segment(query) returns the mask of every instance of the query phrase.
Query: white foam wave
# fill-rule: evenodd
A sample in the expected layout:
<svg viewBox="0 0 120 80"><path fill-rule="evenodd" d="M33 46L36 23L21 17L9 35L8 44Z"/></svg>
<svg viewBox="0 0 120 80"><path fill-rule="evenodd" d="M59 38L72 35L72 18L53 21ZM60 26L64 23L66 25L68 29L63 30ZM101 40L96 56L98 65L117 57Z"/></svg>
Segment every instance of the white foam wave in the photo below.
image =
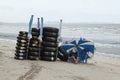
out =
<svg viewBox="0 0 120 80"><path fill-rule="evenodd" d="M101 47L105 47L109 48L113 47L116 48L120 48L120 44L111 44L99 43L95 43L95 46Z"/></svg>
<svg viewBox="0 0 120 80"><path fill-rule="evenodd" d="M114 58L120 58L120 55L110 54L112 53L106 53L96 52L97 55L101 55Z"/></svg>
<svg viewBox="0 0 120 80"><path fill-rule="evenodd" d="M15 43L18 42L16 40L6 39L0 39L0 41L4 41L7 42L5 41Z"/></svg>

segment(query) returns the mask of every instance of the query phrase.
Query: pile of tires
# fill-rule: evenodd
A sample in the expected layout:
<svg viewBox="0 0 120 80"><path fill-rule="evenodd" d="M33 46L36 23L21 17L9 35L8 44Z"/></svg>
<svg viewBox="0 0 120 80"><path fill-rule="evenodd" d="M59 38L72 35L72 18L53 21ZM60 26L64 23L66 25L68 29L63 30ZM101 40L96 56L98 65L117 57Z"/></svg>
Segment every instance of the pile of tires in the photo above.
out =
<svg viewBox="0 0 120 80"><path fill-rule="evenodd" d="M40 56L41 56L41 60L52 61L56 61L57 57L58 49L58 41L57 43L58 33L59 29L51 27L44 27L43 30L42 44L42 48Z"/></svg>
<svg viewBox="0 0 120 80"><path fill-rule="evenodd" d="M28 32L22 31L20 31L17 38L16 48L15 53L15 59L23 60L27 58L28 46Z"/></svg>
<svg viewBox="0 0 120 80"><path fill-rule="evenodd" d="M39 41L40 30L36 28L32 28L32 29L31 33L32 31L31 35L32 33L32 37L29 41L28 55L28 59L33 60L38 60L40 57L40 39Z"/></svg>

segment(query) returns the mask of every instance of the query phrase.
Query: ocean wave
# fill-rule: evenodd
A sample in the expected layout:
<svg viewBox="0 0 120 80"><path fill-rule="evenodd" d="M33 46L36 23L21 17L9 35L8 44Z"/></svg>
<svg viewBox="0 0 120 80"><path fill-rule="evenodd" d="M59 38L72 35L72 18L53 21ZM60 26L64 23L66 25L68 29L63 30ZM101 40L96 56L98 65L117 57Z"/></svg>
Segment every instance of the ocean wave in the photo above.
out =
<svg viewBox="0 0 120 80"><path fill-rule="evenodd" d="M116 48L120 48L120 43L114 43L116 44L110 43L111 44L106 43L108 44L104 43L95 43L95 46L100 47L105 47L109 48L113 47Z"/></svg>
<svg viewBox="0 0 120 80"><path fill-rule="evenodd" d="M0 41L4 41L7 42L5 41L15 43L18 42L16 40L8 39L4 39L0 38Z"/></svg>
<svg viewBox="0 0 120 80"><path fill-rule="evenodd" d="M100 55L101 55L114 58L120 58L120 55L113 54L111 53L107 53L95 52L95 54Z"/></svg>

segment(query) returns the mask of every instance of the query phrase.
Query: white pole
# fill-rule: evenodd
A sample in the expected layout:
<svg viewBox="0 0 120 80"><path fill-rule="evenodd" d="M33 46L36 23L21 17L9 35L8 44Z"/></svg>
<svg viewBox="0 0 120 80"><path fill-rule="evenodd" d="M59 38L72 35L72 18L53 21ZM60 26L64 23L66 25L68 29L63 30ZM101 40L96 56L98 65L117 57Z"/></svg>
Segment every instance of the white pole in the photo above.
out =
<svg viewBox="0 0 120 80"><path fill-rule="evenodd" d="M61 35L62 23L62 19L60 19L59 30L59 39L60 43L62 40Z"/></svg>
<svg viewBox="0 0 120 80"><path fill-rule="evenodd" d="M43 31L44 21L42 16L41 18L41 27L40 32L41 38L42 40Z"/></svg>

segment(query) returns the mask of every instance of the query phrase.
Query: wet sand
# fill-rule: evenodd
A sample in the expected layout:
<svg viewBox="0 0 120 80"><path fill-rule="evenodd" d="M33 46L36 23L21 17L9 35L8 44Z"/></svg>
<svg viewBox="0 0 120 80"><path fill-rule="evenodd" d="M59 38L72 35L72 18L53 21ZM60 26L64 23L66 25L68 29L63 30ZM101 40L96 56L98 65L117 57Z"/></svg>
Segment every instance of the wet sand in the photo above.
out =
<svg viewBox="0 0 120 80"><path fill-rule="evenodd" d="M88 61L88 64L75 64L59 61L59 60L55 62L39 61L41 60L36 61L26 60L16 60L14 59L15 47L15 42L11 42L0 40L0 80L120 80L120 59L107 57L95 55L93 58Z"/></svg>

